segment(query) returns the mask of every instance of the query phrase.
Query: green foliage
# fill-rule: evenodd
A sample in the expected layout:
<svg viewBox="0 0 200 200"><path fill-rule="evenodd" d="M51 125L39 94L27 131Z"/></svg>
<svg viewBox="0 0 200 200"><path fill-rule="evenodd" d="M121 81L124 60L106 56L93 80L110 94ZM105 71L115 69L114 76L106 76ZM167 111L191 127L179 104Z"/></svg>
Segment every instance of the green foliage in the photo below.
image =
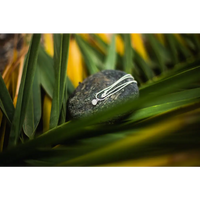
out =
<svg viewBox="0 0 200 200"><path fill-rule="evenodd" d="M80 36L76 35L76 40L80 48L86 64L89 72L89 74L93 74L98 72L99 70L98 71L98 66L102 66L100 65L102 64L100 60L92 49Z"/></svg>
<svg viewBox="0 0 200 200"><path fill-rule="evenodd" d="M115 35L113 35L112 38L111 43L108 50L108 54L106 58L105 67L105 69L110 69L114 70L115 69L116 59L116 47L115 43L116 43Z"/></svg>
<svg viewBox="0 0 200 200"><path fill-rule="evenodd" d="M2 76L0 76L0 86L1 90L0 95L0 107L10 123L12 122L13 114L14 114L14 110L15 110L13 105L12 100L9 93L3 80Z"/></svg>
<svg viewBox="0 0 200 200"><path fill-rule="evenodd" d="M125 59L123 59L124 63L123 62L124 66L123 64L124 70L127 74L128 73L132 74L133 62L133 53L131 45L131 41L130 34L124 34L124 38L125 54L123 58Z"/></svg>
<svg viewBox="0 0 200 200"><path fill-rule="evenodd" d="M53 94L52 105L50 123L50 128L53 128L57 126L59 122L60 113L62 108L63 104L66 104L66 101L63 102L64 94L65 94L66 80L67 61L68 57L69 45L70 34L63 34L65 35L59 34L55 34L54 37L54 64L55 78L55 82ZM66 114L66 109L64 109L64 117Z"/></svg>
<svg viewBox="0 0 200 200"><path fill-rule="evenodd" d="M33 84L32 87L32 91L31 91L28 103L26 112L23 126L24 132L28 137L32 139L34 136L36 130L41 118L41 100L40 81L40 77L38 65L36 71L34 78Z"/></svg>
<svg viewBox="0 0 200 200"><path fill-rule="evenodd" d="M122 35L125 51L124 56L120 56L116 51L116 38L114 34L109 45L104 42L96 35L91 35L92 39L106 51L106 55L88 41L84 40L80 35L74 35L80 48L88 73L92 74L104 69L123 69L134 76L140 85L140 97L136 99L130 99L93 115L76 120L66 121L67 110L66 105L67 99L74 89L66 74L69 44L70 36L63 34L56 34L54 38L54 59L47 55L42 46L39 46L40 35L33 35L32 41L25 64L16 109L14 109L11 98L1 77L0 84L2 89L0 93L0 106L4 116L0 131L4 130L6 119L12 123L10 132L6 132L9 139L10 148L5 147L0 156L0 165L51 166L87 166L120 164L125 161L135 161L139 159L154 158L158 156L173 155L178 153L182 154L193 151L199 155L200 134L199 130L200 98L200 59L198 55L200 44L198 35L192 35L182 36L185 46L173 35L164 35L165 41L165 46L152 34L143 35L150 60L144 60L140 54L132 48L130 34ZM52 99L52 109L50 130L42 134L40 126L42 107L41 103L43 94L48 94ZM113 124L101 123L119 115L127 115L122 121ZM17 143L19 138L23 138L28 135L24 142ZM177 160L176 165L182 165ZM199 162L195 162L188 165L194 165ZM171 164L166 162L166 166Z"/></svg>
<svg viewBox="0 0 200 200"><path fill-rule="evenodd" d="M33 35L29 50L24 67L23 72L21 84L20 86L18 98L16 107L12 122L10 136L9 142L9 146L12 146L17 144L22 129L23 123L30 98L30 95L34 77L35 74L38 51L41 34L36 34L34 35Z"/></svg>

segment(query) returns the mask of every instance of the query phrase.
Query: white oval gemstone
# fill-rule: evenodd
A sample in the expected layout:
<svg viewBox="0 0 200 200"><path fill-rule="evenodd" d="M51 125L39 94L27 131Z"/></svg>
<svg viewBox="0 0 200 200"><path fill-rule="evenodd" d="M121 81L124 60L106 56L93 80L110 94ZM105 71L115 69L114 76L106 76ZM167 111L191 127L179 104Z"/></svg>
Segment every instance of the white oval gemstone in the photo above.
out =
<svg viewBox="0 0 200 200"><path fill-rule="evenodd" d="M95 99L93 99L92 102L93 105L96 105L97 104L97 100Z"/></svg>

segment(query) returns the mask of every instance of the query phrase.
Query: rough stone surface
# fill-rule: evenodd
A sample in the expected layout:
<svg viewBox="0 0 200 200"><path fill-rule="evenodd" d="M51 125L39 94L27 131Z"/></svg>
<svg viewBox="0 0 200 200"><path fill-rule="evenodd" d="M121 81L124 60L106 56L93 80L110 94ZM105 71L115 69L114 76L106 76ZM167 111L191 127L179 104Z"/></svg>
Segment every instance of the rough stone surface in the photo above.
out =
<svg viewBox="0 0 200 200"><path fill-rule="evenodd" d="M109 107L120 101L126 100L131 97L138 97L139 93L139 91L138 87L136 83L132 83L127 86L126 87L107 98L103 101L100 101L95 105L92 104L92 100L95 99L95 94L105 88L111 85L118 80L123 76L127 74L126 73L122 71L116 70L105 70L90 76L83 81L82 83L79 83L79 85L71 96L68 101L68 112L70 115L71 119L75 118L79 118L89 114L93 114L98 111L99 111L104 108ZM130 79L126 79L123 81L118 84L121 84L133 80L131 77Z"/></svg>

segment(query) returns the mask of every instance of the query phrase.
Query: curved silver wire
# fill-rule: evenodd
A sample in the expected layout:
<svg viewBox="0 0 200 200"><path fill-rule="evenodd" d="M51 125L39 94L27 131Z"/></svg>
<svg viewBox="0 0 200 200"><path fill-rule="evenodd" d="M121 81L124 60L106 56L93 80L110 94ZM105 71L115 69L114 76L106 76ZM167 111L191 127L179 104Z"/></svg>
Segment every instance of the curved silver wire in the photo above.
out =
<svg viewBox="0 0 200 200"><path fill-rule="evenodd" d="M95 105L99 102L97 101L101 101L105 100L105 99L119 91L128 85L132 83L137 83L137 81L135 81L133 76L130 74L126 74L113 84L110 86L106 88L105 88L99 92L95 94L95 99L92 100L92 104ZM131 78L134 80L126 82L116 87L115 86L121 82L126 79L129 79L127 78ZM99 99L98 96L100 93L101 95L101 96Z"/></svg>

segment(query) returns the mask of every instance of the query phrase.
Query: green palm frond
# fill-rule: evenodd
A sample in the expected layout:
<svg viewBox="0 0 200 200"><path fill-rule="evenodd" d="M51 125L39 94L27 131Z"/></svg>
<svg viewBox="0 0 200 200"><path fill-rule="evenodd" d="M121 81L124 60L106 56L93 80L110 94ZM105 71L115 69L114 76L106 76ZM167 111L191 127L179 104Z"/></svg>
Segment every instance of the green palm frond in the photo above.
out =
<svg viewBox="0 0 200 200"><path fill-rule="evenodd" d="M67 34L54 34L54 57L48 54L40 40L40 35L33 34L24 66L16 108L13 104L14 100L11 94L11 90L4 78L0 77L0 125L0 165L5 166L135 166L189 166L200 165L199 159L200 155L200 133L199 129L200 117L200 37L196 34L136 34L137 38L131 34L115 34L111 35L101 34L88 34L86 38L81 35L72 33L71 37ZM75 120L69 120L69 114L67 110L67 100L75 89L67 73L69 51L73 48L70 44L71 40L76 42L82 57L81 64L84 68L85 77L105 69L114 69L126 71L134 76L139 85L140 95L138 99L132 99L118 104L94 114ZM42 120L45 94L51 99L50 130L43 132L44 125ZM129 113L129 115L119 122L112 124L104 123L118 115L123 115Z"/></svg>

